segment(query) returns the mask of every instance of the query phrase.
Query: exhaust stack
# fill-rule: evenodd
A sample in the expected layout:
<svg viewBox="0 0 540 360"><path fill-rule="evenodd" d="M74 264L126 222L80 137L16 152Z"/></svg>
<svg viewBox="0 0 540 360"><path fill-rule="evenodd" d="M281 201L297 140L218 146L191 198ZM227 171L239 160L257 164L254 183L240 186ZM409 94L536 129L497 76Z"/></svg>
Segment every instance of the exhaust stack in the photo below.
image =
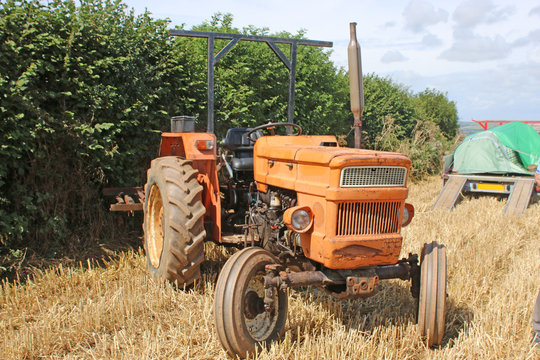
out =
<svg viewBox="0 0 540 360"><path fill-rule="evenodd" d="M357 23L350 23L350 42L348 46L348 61L350 85L350 92L351 110L353 114L354 120L355 148L361 148L361 138L362 116L364 109L364 98L362 72L360 46L358 43L356 35L356 27Z"/></svg>

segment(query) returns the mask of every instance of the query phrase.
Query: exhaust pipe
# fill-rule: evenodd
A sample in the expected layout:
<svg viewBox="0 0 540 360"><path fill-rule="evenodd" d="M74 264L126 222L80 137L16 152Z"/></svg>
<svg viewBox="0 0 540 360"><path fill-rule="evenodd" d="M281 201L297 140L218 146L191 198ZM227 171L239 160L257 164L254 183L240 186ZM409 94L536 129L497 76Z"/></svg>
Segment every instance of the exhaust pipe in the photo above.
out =
<svg viewBox="0 0 540 360"><path fill-rule="evenodd" d="M364 109L364 99L363 86L360 45L358 43L356 35L356 27L357 23L350 23L350 42L348 46L348 61L350 85L350 92L351 110L353 114L354 120L355 148L361 148L361 138L362 116Z"/></svg>

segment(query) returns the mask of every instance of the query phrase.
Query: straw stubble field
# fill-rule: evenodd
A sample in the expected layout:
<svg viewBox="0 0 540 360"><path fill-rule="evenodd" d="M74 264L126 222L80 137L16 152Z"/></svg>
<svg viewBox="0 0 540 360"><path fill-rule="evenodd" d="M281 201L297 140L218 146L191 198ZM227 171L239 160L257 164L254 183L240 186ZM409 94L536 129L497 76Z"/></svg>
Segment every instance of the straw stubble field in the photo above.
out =
<svg viewBox="0 0 540 360"><path fill-rule="evenodd" d="M402 255L418 251L424 242L438 241L447 245L449 278L446 334L441 348L427 349L416 335L414 303L409 291L409 284L399 280L383 282L383 291L368 300L338 301L318 290L291 292L286 339L255 355L260 359L539 359L540 351L531 346L531 316L533 304L540 285L540 204L531 205L523 218L506 218L501 215L504 203L494 198L464 199L453 212L430 212L429 208L440 189L440 180L434 179L411 186L409 201L416 206L416 218L404 231L405 240ZM33 280L20 284L3 283L0 292L0 356L4 359L62 358L115 359L204 359L227 358L214 332L212 308L215 282L219 268L231 253L209 245L202 279L191 291L178 291L169 286L149 280L146 273L144 255L141 251L121 254L118 258L100 266L60 267L37 274Z"/></svg>

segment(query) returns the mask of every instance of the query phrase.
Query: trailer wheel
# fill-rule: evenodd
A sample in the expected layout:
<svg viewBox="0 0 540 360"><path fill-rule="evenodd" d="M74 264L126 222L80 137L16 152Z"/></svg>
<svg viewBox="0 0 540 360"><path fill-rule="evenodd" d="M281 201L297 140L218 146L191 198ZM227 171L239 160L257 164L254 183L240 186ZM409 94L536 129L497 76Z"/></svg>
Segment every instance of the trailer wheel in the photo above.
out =
<svg viewBox="0 0 540 360"><path fill-rule="evenodd" d="M444 246L435 242L428 244L424 244L421 255L420 270L420 292L418 304L418 330L420 335L428 347L440 345L444 334L445 325L447 269L446 266L446 250Z"/></svg>
<svg viewBox="0 0 540 360"><path fill-rule="evenodd" d="M170 156L154 159L147 173L147 182L145 186L144 221L144 243L149 271L151 276L156 279L168 280L180 287L190 285L200 277L200 265L204 259L203 241L206 235L203 225L203 216L206 211L201 200L201 193L203 188L198 182L196 178L198 171L191 166L191 161Z"/></svg>
<svg viewBox="0 0 540 360"><path fill-rule="evenodd" d="M254 353L257 346L261 344L267 344L278 339L282 336L287 316L288 301L286 293L274 288L272 298L273 302L269 309L265 309L264 303L265 291L264 285L265 267L268 264L280 263L269 251L256 247L251 247L238 252L229 259L224 266L217 280L214 307L215 320L218 337L224 347L231 356L237 355L243 358L249 353Z"/></svg>

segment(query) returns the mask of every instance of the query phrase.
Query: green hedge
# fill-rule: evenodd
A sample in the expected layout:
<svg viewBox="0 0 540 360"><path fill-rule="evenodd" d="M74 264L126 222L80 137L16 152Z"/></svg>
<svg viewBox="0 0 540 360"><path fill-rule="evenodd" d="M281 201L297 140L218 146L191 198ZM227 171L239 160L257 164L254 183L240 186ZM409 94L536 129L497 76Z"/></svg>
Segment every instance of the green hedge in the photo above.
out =
<svg viewBox="0 0 540 360"><path fill-rule="evenodd" d="M169 114L194 112L200 110L186 98L197 92L197 84L193 84L182 70L188 63L187 57L173 52L167 30L167 22L153 19L147 14L136 16L119 1L82 1L79 7L72 1L52 1L47 6L35 1L13 2L8 0L0 10L0 108L2 125L0 131L0 231L4 244L15 247L24 239L49 245L61 243L72 234L91 226L101 204L99 192L101 186L141 184L146 164L156 154L159 129L169 128Z"/></svg>

